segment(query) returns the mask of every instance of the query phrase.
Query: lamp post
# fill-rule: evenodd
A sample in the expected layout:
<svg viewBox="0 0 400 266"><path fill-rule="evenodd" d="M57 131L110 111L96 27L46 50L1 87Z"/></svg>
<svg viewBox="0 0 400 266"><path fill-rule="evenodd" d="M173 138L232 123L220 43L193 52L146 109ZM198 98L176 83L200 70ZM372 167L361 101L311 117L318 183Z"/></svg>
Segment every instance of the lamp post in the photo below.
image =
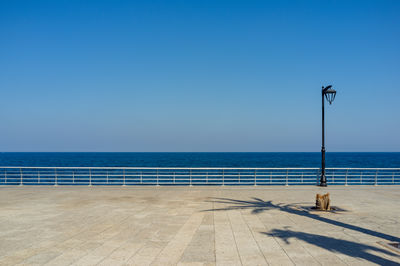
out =
<svg viewBox="0 0 400 266"><path fill-rule="evenodd" d="M325 187L327 186L327 184L325 172L325 132L324 111L324 100L325 102L324 96L329 103L330 105L334 101L336 94L336 90L332 89L332 85L328 85L327 87L322 86L322 141L321 154L322 158L321 163L321 173L320 186Z"/></svg>

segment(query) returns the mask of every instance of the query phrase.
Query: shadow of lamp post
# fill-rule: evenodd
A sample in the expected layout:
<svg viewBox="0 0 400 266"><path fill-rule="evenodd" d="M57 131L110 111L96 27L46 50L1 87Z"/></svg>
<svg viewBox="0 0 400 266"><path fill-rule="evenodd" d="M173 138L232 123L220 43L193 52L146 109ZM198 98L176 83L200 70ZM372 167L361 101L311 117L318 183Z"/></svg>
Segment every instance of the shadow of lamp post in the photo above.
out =
<svg viewBox="0 0 400 266"><path fill-rule="evenodd" d="M321 154L322 158L321 165L321 173L320 186L325 187L327 186L327 184L325 172L325 131L324 112L324 101L325 103L324 97L324 95L326 99L331 105L334 100L336 95L336 91L332 88L332 85L328 85L327 87L322 86L322 141Z"/></svg>

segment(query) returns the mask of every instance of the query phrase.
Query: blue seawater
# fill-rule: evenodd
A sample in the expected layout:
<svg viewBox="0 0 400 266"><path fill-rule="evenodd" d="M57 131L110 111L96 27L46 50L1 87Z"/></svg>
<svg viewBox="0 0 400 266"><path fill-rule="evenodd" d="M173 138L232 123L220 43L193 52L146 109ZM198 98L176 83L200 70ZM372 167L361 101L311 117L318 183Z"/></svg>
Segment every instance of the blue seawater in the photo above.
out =
<svg viewBox="0 0 400 266"><path fill-rule="evenodd" d="M0 154L0 166L25 166L34 167L38 166L61 167L134 167L320 167L321 155L319 152L4 152ZM326 167L380 168L400 168L400 152L328 152L326 155Z"/></svg>

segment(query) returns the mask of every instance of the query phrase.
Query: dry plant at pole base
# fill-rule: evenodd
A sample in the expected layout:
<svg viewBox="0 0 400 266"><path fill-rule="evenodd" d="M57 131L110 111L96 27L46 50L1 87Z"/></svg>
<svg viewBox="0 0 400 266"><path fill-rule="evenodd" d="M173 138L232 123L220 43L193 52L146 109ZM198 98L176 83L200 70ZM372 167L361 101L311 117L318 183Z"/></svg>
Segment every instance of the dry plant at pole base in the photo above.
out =
<svg viewBox="0 0 400 266"><path fill-rule="evenodd" d="M331 209L330 202L329 193L328 193L324 195L317 194L316 197L316 204L315 208L318 210L326 211L330 211Z"/></svg>

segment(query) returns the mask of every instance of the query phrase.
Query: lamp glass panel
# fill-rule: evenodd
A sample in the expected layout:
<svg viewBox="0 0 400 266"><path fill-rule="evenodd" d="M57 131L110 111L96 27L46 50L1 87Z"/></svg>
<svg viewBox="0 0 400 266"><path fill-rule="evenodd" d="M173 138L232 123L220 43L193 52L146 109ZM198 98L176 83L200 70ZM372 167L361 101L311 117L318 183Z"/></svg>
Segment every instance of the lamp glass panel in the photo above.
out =
<svg viewBox="0 0 400 266"><path fill-rule="evenodd" d="M326 98L330 105L333 101L334 101L336 93L337 92L327 92L325 95Z"/></svg>

